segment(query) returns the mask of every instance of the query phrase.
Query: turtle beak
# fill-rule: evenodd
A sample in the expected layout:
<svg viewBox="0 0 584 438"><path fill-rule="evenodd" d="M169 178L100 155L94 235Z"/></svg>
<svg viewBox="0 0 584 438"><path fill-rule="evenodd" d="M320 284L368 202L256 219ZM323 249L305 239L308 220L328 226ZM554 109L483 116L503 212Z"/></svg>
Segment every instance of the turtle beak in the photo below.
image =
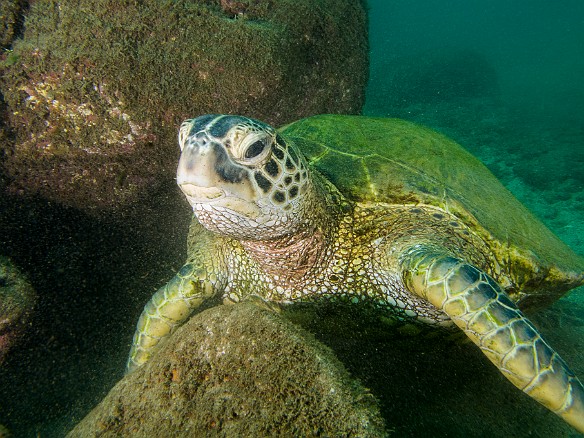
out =
<svg viewBox="0 0 584 438"><path fill-rule="evenodd" d="M217 160L210 144L203 144L195 143L187 146L183 149L179 161L177 171L177 184L182 187L184 185L192 185L204 187L211 187L216 186L213 169L213 164Z"/></svg>
<svg viewBox="0 0 584 438"><path fill-rule="evenodd" d="M177 169L177 183L192 205L209 202L225 197L234 197L246 202L255 202L256 196L249 179L249 171L233 162L222 144L204 138L200 141L190 142L184 146L180 157Z"/></svg>
<svg viewBox="0 0 584 438"><path fill-rule="evenodd" d="M180 188L187 198L191 205L207 202L225 196L225 192L219 188L213 180L213 175L210 169L210 164L208 159L198 159L194 160L192 154L185 155L184 150L178 164L178 168L176 174L176 181Z"/></svg>

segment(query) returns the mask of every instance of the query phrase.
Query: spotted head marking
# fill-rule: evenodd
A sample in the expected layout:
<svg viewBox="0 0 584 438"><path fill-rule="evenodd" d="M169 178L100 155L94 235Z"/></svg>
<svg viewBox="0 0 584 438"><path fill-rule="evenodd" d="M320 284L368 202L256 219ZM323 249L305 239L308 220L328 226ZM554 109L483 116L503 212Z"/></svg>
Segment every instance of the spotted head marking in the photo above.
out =
<svg viewBox="0 0 584 438"><path fill-rule="evenodd" d="M227 115L205 115L184 121L179 130L179 144L182 151L177 170L177 182L187 198L200 222L210 230L237 238L259 240L270 239L294 232L301 225L303 212L307 208L303 200L310 187L309 172L306 161L294 144L286 141L269 125L246 117Z"/></svg>

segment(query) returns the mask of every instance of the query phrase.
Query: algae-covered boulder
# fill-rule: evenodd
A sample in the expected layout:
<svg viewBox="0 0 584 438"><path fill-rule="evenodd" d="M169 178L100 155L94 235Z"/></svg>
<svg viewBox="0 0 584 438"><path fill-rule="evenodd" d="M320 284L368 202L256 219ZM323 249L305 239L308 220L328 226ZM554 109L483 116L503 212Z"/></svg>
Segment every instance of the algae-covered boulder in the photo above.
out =
<svg viewBox="0 0 584 438"><path fill-rule="evenodd" d="M0 364L3 362L9 350L18 340L24 332L37 299L36 293L28 281L7 257L0 256Z"/></svg>
<svg viewBox="0 0 584 438"><path fill-rule="evenodd" d="M24 10L26 7L28 2L24 0L3 0L0 4L0 48L4 49L10 47L10 46L21 28Z"/></svg>
<svg viewBox="0 0 584 438"><path fill-rule="evenodd" d="M262 0L143 1L130 2L82 0L77 2L55 2L42 0L33 2L26 16L23 35L2 55L0 89L6 104L3 141L4 171L14 192L39 193L44 197L87 210L123 205L150 195L163 180L172 178L177 155L176 131L183 119L205 113L238 113L256 117L277 125L315 113L358 113L363 103L368 64L366 14L362 0L304 0L284 1Z"/></svg>
<svg viewBox="0 0 584 438"><path fill-rule="evenodd" d="M1 424L0 425L0 438L9 438L12 436L10 432L6 427Z"/></svg>
<svg viewBox="0 0 584 438"><path fill-rule="evenodd" d="M175 437L190 436L385 436L383 424L373 397L352 379L330 351L303 330L276 314L251 304L239 304L230 306L218 306L203 312L192 318L174 334L154 358L144 366L123 378L90 414L70 432L69 437L171 436Z"/></svg>

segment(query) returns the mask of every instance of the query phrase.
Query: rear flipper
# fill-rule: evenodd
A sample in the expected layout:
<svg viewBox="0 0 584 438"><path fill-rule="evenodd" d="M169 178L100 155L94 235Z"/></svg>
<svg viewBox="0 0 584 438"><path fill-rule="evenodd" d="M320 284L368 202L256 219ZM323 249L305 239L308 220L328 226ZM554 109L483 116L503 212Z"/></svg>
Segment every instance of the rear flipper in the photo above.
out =
<svg viewBox="0 0 584 438"><path fill-rule="evenodd" d="M447 313L450 317L514 385L561 417L579 431L584 433L584 387L558 354L546 343L533 325L521 312L497 283L488 274L464 261L436 251L417 249L407 254L402 262L404 282L409 290Z"/></svg>

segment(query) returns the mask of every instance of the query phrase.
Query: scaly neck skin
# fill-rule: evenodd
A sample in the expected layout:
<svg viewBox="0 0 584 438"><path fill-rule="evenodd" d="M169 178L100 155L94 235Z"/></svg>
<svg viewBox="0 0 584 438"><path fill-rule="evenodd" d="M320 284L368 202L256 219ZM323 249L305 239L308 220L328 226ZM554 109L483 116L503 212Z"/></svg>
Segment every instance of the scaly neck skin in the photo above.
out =
<svg viewBox="0 0 584 438"><path fill-rule="evenodd" d="M340 196L334 187L327 183L319 175L314 178L311 189L306 193L302 211L302 218L297 227L297 231L277 239L261 241L251 240L241 241L242 246L257 263L265 273L288 285L300 280L312 269L323 266L327 255L331 250L343 214L342 206L337 204ZM333 194L337 196L336 200L330 199Z"/></svg>

